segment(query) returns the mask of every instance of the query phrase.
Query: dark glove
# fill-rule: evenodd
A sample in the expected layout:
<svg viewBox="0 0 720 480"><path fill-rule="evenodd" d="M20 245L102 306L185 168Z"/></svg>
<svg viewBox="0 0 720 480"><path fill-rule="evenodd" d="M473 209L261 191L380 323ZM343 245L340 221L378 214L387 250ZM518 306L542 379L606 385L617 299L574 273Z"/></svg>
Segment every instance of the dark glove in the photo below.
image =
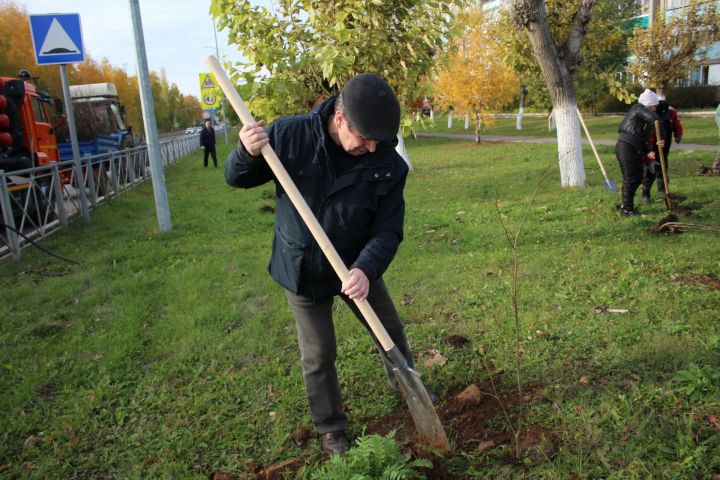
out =
<svg viewBox="0 0 720 480"><path fill-rule="evenodd" d="M675 138L676 144L680 144L682 139L682 136L676 136Z"/></svg>

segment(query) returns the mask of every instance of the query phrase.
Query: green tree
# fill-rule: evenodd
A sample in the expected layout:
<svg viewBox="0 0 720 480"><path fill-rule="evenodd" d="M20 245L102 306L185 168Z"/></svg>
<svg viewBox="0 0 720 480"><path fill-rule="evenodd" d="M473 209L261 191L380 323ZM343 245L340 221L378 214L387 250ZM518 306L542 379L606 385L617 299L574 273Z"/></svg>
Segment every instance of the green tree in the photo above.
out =
<svg viewBox="0 0 720 480"><path fill-rule="evenodd" d="M512 0L510 17L515 26L525 31L532 51L543 77L553 109L557 127L558 151L561 186L566 187L585 187L585 178L579 122L576 113L577 103L574 76L582 63L583 56L581 50L582 41L588 31L593 9L597 0L581 0L577 3L571 2L566 3L560 2L548 4L543 0ZM530 62L526 55L521 61L528 66Z"/></svg>
<svg viewBox="0 0 720 480"><path fill-rule="evenodd" d="M610 94L623 101L632 101L624 84L615 79L615 73L625 70L629 55L628 40L632 34L632 29L627 20L637 14L638 7L635 0L606 0L596 4L592 11L592 20L588 25L580 52L582 60L574 77L578 102L582 107L594 109L598 100ZM545 82L531 45L527 40L527 34L525 30L513 28L512 9L501 13L501 24L503 28L499 32L506 50L506 55L530 93L529 103L537 108L550 108L551 104ZM575 3L552 0L546 3L548 24L553 38L560 39L567 38L572 25Z"/></svg>
<svg viewBox="0 0 720 480"><path fill-rule="evenodd" d="M693 1L686 7L674 11L672 16L666 17L664 10L659 12L650 29L636 29L630 41L630 50L635 59L629 69L645 86L656 88L659 94L664 95L672 84L686 77L690 71L696 68L706 52L708 45L715 39L720 28L720 18L716 3Z"/></svg>
<svg viewBox="0 0 720 480"><path fill-rule="evenodd" d="M211 13L218 21L218 28L227 28L230 40L248 60L233 71L235 84L248 84L251 94L248 103L256 115L271 120L279 115L300 113L324 96L336 94L347 78L362 72L373 72L385 77L397 93L400 101L406 105L418 96L424 78L434 66L437 54L450 38L454 8L463 4L464 0L441 1L435 0L369 0L338 0L330 2L318 0L277 0L274 13L262 6L252 6L249 0L212 0Z"/></svg>

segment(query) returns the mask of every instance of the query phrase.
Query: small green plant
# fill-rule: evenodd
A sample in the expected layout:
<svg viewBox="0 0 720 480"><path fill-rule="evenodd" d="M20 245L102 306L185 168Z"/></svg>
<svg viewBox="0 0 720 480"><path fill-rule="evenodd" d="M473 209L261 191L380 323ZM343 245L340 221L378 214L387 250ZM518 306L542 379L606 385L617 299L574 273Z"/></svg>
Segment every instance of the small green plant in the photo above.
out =
<svg viewBox="0 0 720 480"><path fill-rule="evenodd" d="M713 396L720 394L720 369L710 366L699 366L694 363L690 363L688 370L680 370L672 380L680 385L680 389L689 397L691 401L697 402L704 401Z"/></svg>
<svg viewBox="0 0 720 480"><path fill-rule="evenodd" d="M717 458L713 459L712 451L715 450L717 441L713 436L703 439L701 433L696 428L693 414L687 414L685 429L679 429L676 433L676 438L668 445L660 445L659 449L668 459L673 461L676 468L674 472L674 478L707 478L717 465Z"/></svg>
<svg viewBox="0 0 720 480"><path fill-rule="evenodd" d="M410 453L402 453L399 445L394 438L394 431L385 437L375 434L362 437L356 441L356 446L352 448L343 456L335 456L326 464L309 472L308 478L315 480L406 480L424 478L424 474L417 469L422 468L432 468L432 463L424 459L411 459Z"/></svg>

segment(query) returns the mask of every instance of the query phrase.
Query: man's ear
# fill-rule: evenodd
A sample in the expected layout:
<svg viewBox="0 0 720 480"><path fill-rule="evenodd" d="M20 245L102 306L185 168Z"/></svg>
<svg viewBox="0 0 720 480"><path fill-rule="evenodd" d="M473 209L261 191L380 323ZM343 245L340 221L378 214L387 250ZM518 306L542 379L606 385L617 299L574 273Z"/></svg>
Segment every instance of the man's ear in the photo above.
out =
<svg viewBox="0 0 720 480"><path fill-rule="evenodd" d="M335 111L333 114L333 120L335 124L336 127L339 128L343 119L342 117L342 113L338 111Z"/></svg>

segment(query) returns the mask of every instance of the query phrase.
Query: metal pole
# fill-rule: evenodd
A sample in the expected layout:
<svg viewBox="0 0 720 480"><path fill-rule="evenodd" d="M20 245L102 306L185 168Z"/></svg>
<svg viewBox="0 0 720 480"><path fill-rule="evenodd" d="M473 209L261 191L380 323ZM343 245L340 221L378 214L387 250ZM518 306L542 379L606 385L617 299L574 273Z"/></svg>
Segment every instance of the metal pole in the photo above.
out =
<svg viewBox="0 0 720 480"><path fill-rule="evenodd" d="M10 228L5 228L7 236L8 247L12 253L13 259L18 260L20 259L20 250L18 236L14 230L16 226L14 219L12 205L10 198L9 190L7 184L7 178L4 170L0 170L0 209L2 209L2 222Z"/></svg>
<svg viewBox="0 0 720 480"><path fill-rule="evenodd" d="M52 162L51 164L53 191L59 219L63 227L68 226L67 213L64 204L62 185L62 180L59 174L58 166L56 162Z"/></svg>
<svg viewBox="0 0 720 480"><path fill-rule="evenodd" d="M60 71L63 94L72 150L74 165L76 184L80 201L82 215L85 223L89 223L89 215L85 184L80 161L79 145L78 141L71 96L69 88L69 80L66 64L60 64Z"/></svg>
<svg viewBox="0 0 720 480"><path fill-rule="evenodd" d="M140 87L141 103L151 169L151 174L159 227L162 232L168 232L172 230L172 225L161 159L159 140L155 115L154 106L144 41L144 37L138 0L129 0L133 25Z"/></svg>
<svg viewBox="0 0 720 480"><path fill-rule="evenodd" d="M225 107L225 101L224 97L221 101L222 112L224 129L225 144L228 145L228 138L227 121ZM213 26L215 39L216 57L220 59L217 39L217 33L215 20L213 18Z"/></svg>

